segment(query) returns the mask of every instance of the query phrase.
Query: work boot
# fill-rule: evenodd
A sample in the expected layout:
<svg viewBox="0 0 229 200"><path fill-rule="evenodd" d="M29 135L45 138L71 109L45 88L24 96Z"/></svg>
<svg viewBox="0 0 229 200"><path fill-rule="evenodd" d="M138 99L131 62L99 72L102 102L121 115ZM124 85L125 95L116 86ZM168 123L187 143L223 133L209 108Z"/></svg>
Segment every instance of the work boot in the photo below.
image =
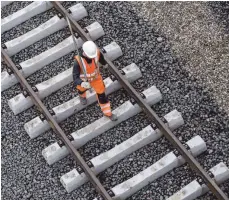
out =
<svg viewBox="0 0 229 200"><path fill-rule="evenodd" d="M86 105L87 104L87 100L86 97L81 97L80 95L80 102L82 105Z"/></svg>
<svg viewBox="0 0 229 200"><path fill-rule="evenodd" d="M112 116L106 116L112 121L117 121L118 119L116 115L114 114L110 115Z"/></svg>

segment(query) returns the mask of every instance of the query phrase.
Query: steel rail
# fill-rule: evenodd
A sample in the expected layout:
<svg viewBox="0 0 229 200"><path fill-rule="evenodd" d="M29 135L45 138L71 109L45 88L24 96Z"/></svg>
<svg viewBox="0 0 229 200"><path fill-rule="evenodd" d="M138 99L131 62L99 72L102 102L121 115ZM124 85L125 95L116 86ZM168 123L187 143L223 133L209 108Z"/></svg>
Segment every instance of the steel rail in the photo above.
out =
<svg viewBox="0 0 229 200"><path fill-rule="evenodd" d="M27 91L31 98L34 103L42 114L43 114L50 125L59 138L63 141L67 148L70 152L74 158L84 171L85 173L93 184L95 188L100 195L102 195L105 200L112 200L112 199L105 189L84 160L68 138L48 110L44 105L27 81L22 75L21 73L11 59L4 50L5 49L1 48L1 54L2 60L4 60L8 67L11 69L23 88Z"/></svg>
<svg viewBox="0 0 229 200"><path fill-rule="evenodd" d="M147 116L159 129L164 135L173 145L180 153L189 164L193 170L194 170L200 175L214 195L220 200L229 200L228 198L218 186L210 177L208 174L201 166L197 161L182 144L163 122L159 117L144 100L131 85L122 75L119 71L109 59L104 55L105 61L107 62L109 69L118 80L119 82L123 87L129 94L131 97L135 99L136 103L138 103ZM71 16L68 12L59 2L55 1L50 1L54 4L53 5L63 16L68 17L69 20L74 31L78 33L83 40L86 41L91 40L89 36L86 33L80 26Z"/></svg>

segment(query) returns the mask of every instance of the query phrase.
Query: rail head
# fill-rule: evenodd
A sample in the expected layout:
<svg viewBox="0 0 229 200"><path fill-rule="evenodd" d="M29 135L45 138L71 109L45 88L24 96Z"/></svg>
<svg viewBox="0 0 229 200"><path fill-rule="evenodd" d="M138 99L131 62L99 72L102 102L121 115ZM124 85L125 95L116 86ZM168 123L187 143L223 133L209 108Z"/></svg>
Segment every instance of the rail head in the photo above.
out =
<svg viewBox="0 0 229 200"><path fill-rule="evenodd" d="M110 70L115 76L128 93L132 96L146 114L149 119L157 125L157 126L169 141L174 145L189 164L204 180L211 191L215 194L218 199L223 200L228 200L228 198L194 158L181 143L173 134L157 115L138 93L134 89L129 82L126 81L119 71L108 58L104 54L104 57L108 65ZM24 89L28 92L34 103L45 117L55 132L61 139L65 144L68 149L77 161L88 176L98 192L106 199L112 199L107 192L103 187L99 181L74 147L50 113L41 101L21 73L4 50L5 49L1 48L1 54L2 58L13 72ZM74 31L78 33L84 41L91 40L90 38L79 25L77 22L75 22L66 9L58 2L51 1L53 5L63 16L68 18Z"/></svg>
<svg viewBox="0 0 229 200"><path fill-rule="evenodd" d="M28 83L11 59L4 50L5 49L1 48L1 53L2 61L5 61L6 65L11 69L18 80L22 87L22 88L26 90L30 96L32 100L39 110L44 116L56 134L64 143L67 148L74 158L84 171L85 173L93 184L99 194L101 194L105 200L112 200L112 199L105 189L84 160L83 159L79 153L75 148L71 142L58 124L39 98L36 93Z"/></svg>
<svg viewBox="0 0 229 200"><path fill-rule="evenodd" d="M209 188L216 197L221 200L229 200L228 198L218 186L210 177L207 173L200 165L196 160L188 151L177 138L169 129L158 116L144 100L136 91L131 85L129 82L127 82L119 71L109 59L104 55L102 51L100 51L104 56L106 62L107 62L109 69L123 87L129 94L129 95L135 99L136 103L138 103L147 116L152 122L156 124L156 125L168 140L172 143L175 148L177 148L180 153L189 164L193 170L195 170L203 179L206 183ZM91 40L90 38L86 33L79 25L77 22L75 22L68 12L59 2L55 1L51 1L53 5L61 14L69 19L71 25L73 30L85 41Z"/></svg>

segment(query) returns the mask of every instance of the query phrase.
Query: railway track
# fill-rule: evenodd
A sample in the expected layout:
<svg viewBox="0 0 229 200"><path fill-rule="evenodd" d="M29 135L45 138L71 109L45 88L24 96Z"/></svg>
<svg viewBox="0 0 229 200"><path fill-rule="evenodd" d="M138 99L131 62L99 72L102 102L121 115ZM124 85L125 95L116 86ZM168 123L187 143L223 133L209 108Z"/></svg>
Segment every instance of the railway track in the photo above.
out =
<svg viewBox="0 0 229 200"><path fill-rule="evenodd" d="M136 91L130 83L135 81L142 77L141 71L137 65L133 63L120 70L111 62L123 55L122 51L118 44L114 42L104 46L101 50L105 57L111 76L105 79L105 83L108 95L122 88L126 89L130 99L119 106L113 111L118 115L119 121L113 122L103 117L72 133L64 133L58 124L87 107L80 104L78 96L49 110L41 101L53 93L73 82L71 74L72 67L56 75L41 83L31 86L26 79L28 77L42 68L60 58L74 51L74 45L71 36L67 38L55 46L27 60L15 64L10 57L15 55L32 44L62 29L67 27L66 17L68 18L74 31L77 33L76 38L79 49L85 40L97 40L105 34L101 25L97 22L92 23L84 29L76 22L89 15L82 4L75 4L67 10L58 2L34 2L16 13L11 17L5 18L2 24L2 33L31 18L54 7L58 14L34 29L18 37L4 43L2 47L2 58L8 67L2 73L1 78L2 91L6 90L19 82L22 87L21 93L12 98L8 102L9 106L15 115L19 114L30 108L35 104L38 108L41 114L35 118L25 123L24 128L32 140L52 128L59 139L41 152L43 156L49 165L51 165L67 156L70 152L80 166L61 176L60 180L67 192L71 192L76 189L87 181L91 181L98 192L105 199L126 199L151 182L162 176L175 168L180 166L187 162L192 169L195 170L200 177L192 182L176 194L167 199L184 199L188 198L193 199L204 194L210 189L213 194L219 199L229 199L217 185L229 179L229 170L223 162L219 163L211 168L209 173L202 168L194 157L195 157L207 150L206 143L200 136L196 136L182 144L179 140L172 132L184 124L183 116L176 110L169 112L161 119L150 107L162 100L163 96L156 86L151 86L145 89L140 93ZM105 189L96 176L103 171L122 159L141 148L161 138L164 135L175 148L175 150L167 154L152 165L142 171L129 179L109 189ZM151 123L149 125L125 141L105 152L85 162L77 150L89 141L143 111ZM96 100L95 93L87 93L89 104L93 104Z"/></svg>

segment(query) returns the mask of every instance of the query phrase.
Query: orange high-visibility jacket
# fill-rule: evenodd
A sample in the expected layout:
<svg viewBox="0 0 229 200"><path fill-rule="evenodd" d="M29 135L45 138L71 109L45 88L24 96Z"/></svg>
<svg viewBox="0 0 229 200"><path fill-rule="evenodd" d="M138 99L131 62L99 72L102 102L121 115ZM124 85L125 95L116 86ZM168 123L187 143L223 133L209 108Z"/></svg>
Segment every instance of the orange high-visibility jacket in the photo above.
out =
<svg viewBox="0 0 229 200"><path fill-rule="evenodd" d="M97 54L96 58L92 59L92 61L93 62L89 63L83 57L77 56L73 57L76 59L80 66L80 78L81 80L90 82L96 79L97 79L100 74L98 64L99 59L100 61L100 52L101 51L97 50Z"/></svg>

